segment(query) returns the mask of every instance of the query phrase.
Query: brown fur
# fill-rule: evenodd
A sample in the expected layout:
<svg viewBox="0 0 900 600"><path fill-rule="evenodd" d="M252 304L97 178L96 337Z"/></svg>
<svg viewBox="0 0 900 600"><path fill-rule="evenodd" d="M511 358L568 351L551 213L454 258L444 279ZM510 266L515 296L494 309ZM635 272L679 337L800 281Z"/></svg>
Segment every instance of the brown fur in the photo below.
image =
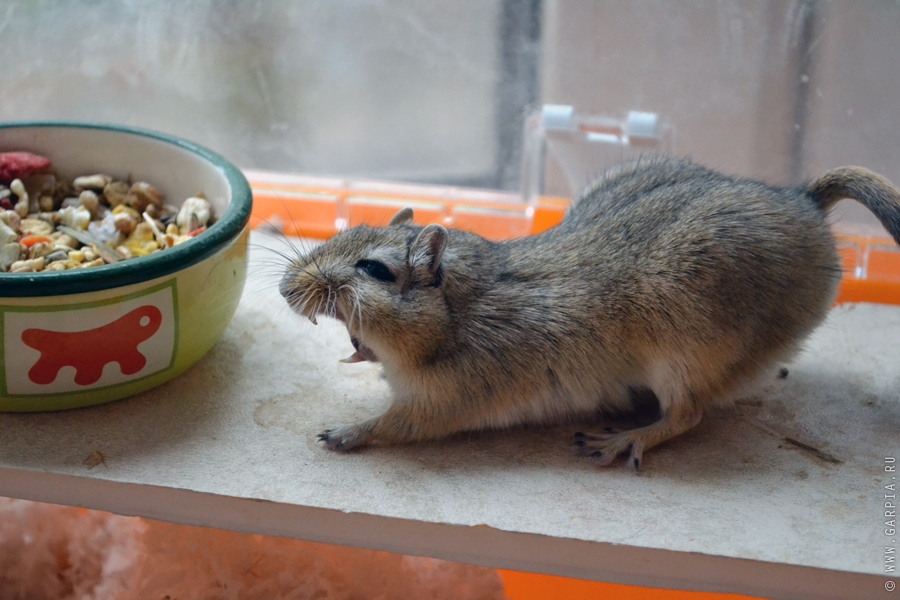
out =
<svg viewBox="0 0 900 600"><path fill-rule="evenodd" d="M689 162L666 157L648 157L616 167L597 180L575 202L560 225L542 234L502 243L436 225L411 225L412 211L402 210L387 228L358 227L338 235L287 268L280 291L297 311L312 318L321 314L339 317L361 349L354 359L378 357L394 395L386 413L363 423L325 431L320 438L330 450L347 450L371 443L399 443L438 438L460 431L559 421L578 416L631 409L630 389L652 389L659 401L661 418L651 425L628 431L577 436L578 450L606 465L627 451L629 466L638 469L644 451L695 426L712 403L789 358L827 314L842 276L834 239L825 221L826 210L840 198L853 197L870 207L900 241L900 193L890 182L862 168L846 167L829 172L804 188L781 188L725 176ZM396 281L383 281L372 275L371 260L383 264Z"/></svg>

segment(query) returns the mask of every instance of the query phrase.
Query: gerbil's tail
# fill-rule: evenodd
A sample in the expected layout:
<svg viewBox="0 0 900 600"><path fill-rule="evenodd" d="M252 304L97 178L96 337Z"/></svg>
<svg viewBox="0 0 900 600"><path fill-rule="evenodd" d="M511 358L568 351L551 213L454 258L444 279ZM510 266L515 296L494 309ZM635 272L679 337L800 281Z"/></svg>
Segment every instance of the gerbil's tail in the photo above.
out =
<svg viewBox="0 0 900 600"><path fill-rule="evenodd" d="M807 190L811 198L825 212L838 201L847 198L857 200L874 213L898 244L900 244L900 190L885 178L861 167L848 166L836 168L825 173L808 186Z"/></svg>

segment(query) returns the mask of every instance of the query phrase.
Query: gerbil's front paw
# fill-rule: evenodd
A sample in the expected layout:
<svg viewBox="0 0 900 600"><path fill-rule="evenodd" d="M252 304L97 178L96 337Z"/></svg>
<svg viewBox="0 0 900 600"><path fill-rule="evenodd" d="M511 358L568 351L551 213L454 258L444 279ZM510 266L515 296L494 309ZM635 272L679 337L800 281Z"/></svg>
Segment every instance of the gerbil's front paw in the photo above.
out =
<svg viewBox="0 0 900 600"><path fill-rule="evenodd" d="M318 441L324 442L326 449L337 451L346 451L361 447L367 444L369 440L368 434L358 426L346 426L338 428L326 430L318 435Z"/></svg>
<svg viewBox="0 0 900 600"><path fill-rule="evenodd" d="M603 433L595 434L575 433L573 443L578 455L591 457L600 466L609 466L620 455L630 450L627 464L634 472L640 469L644 444L638 435L634 435L632 431L620 432L611 428L606 428Z"/></svg>

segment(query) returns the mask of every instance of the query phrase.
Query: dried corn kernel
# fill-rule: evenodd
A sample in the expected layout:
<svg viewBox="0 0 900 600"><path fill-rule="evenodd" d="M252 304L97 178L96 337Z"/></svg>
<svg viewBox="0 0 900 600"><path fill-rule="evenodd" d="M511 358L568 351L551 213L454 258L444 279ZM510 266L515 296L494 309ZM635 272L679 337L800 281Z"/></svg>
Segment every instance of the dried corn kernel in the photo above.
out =
<svg viewBox="0 0 900 600"><path fill-rule="evenodd" d="M39 257L39 258L20 260L13 263L10 267L10 272L34 272L43 270L45 263L44 257Z"/></svg>

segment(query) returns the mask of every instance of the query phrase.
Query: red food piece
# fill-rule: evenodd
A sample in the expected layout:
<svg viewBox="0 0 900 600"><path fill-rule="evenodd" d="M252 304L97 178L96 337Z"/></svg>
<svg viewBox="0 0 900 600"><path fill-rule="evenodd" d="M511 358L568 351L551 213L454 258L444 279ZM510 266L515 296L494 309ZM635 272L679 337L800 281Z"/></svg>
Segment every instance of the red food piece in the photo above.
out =
<svg viewBox="0 0 900 600"><path fill-rule="evenodd" d="M37 235L26 235L18 241L26 247L30 247L38 243L52 243L53 241L50 237Z"/></svg>
<svg viewBox="0 0 900 600"><path fill-rule="evenodd" d="M51 162L48 158L28 152L20 151L14 152L0 152L0 181L7 184L15 179L26 177L36 172L44 170L50 167Z"/></svg>
<svg viewBox="0 0 900 600"><path fill-rule="evenodd" d="M203 226L187 234L191 237L195 237L200 234L207 230L207 226Z"/></svg>
<svg viewBox="0 0 900 600"><path fill-rule="evenodd" d="M4 199L0 199L0 208L4 209L5 210L12 210L14 207L12 203L9 199L10 198L2 198Z"/></svg>

